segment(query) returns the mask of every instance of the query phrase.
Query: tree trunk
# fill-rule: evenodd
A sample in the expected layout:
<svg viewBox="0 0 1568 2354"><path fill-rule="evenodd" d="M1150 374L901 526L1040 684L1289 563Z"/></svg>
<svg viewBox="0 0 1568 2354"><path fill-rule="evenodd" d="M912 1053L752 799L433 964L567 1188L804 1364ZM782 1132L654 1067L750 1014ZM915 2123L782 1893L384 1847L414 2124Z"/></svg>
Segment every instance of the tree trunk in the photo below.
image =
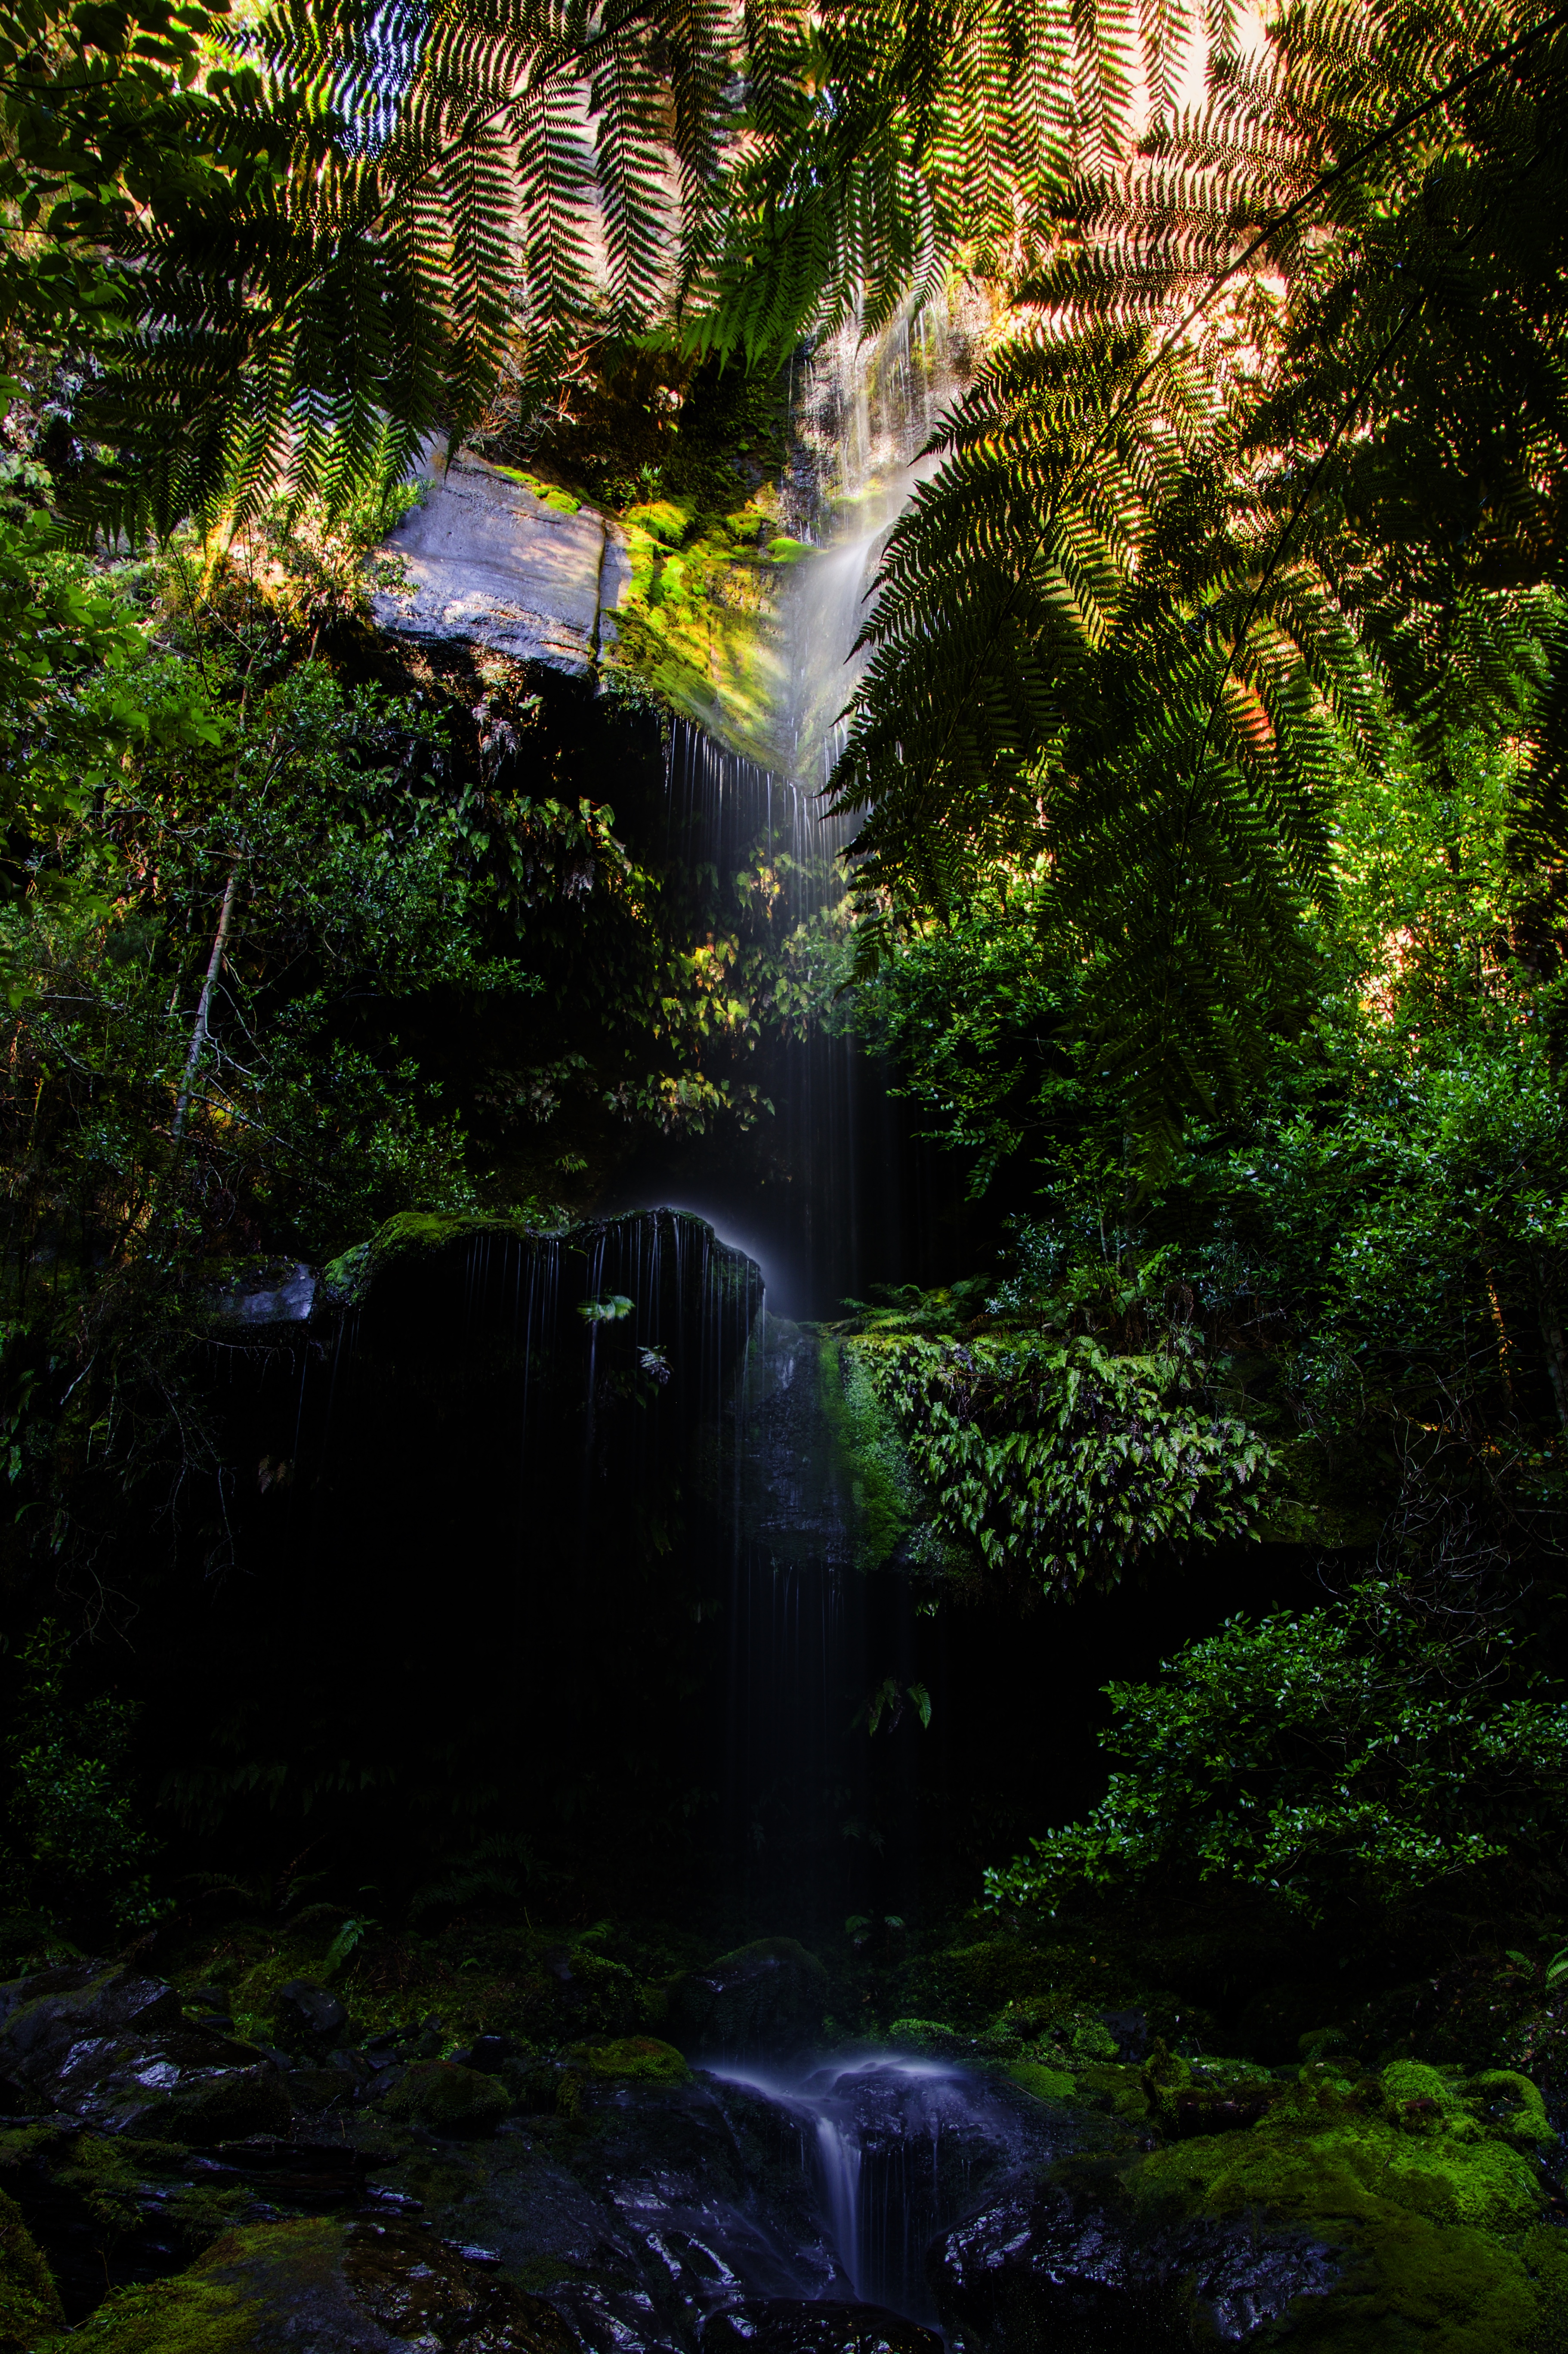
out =
<svg viewBox="0 0 1568 2354"><path fill-rule="evenodd" d="M203 1047L207 1038L211 995L221 970L236 898L240 865L238 856L229 870L211 953L197 1007L183 1080L173 1123L172 1135L176 1143L183 1137L191 1092Z"/></svg>

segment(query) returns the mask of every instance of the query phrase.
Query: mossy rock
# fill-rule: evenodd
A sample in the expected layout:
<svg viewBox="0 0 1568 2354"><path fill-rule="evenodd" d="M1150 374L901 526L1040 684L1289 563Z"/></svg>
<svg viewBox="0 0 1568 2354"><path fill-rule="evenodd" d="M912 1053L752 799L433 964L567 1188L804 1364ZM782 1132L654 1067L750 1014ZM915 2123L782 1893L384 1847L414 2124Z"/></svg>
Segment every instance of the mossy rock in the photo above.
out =
<svg viewBox="0 0 1568 2354"><path fill-rule="evenodd" d="M1083 2106L1138 2122L1146 2122L1150 2118L1149 2097L1142 2070L1130 2064L1105 2062L1071 2072L1075 2100Z"/></svg>
<svg viewBox="0 0 1568 2354"><path fill-rule="evenodd" d="M572 2065L599 2077L664 2084L689 2082L691 2073L683 2055L671 2044L651 2036L626 2036L602 2043L576 2046L568 2056Z"/></svg>
<svg viewBox="0 0 1568 2354"><path fill-rule="evenodd" d="M1051 1955L1011 1937L994 1937L932 1957L920 1970L923 1990L936 1997L945 2013L959 2009L972 2017L981 2012L988 2020L1009 2005L1018 2006L1031 1998L1053 1997L1059 1967Z"/></svg>
<svg viewBox="0 0 1568 2354"><path fill-rule="evenodd" d="M510 2090L500 2079L452 2062L434 2060L413 2062L384 2103L386 2113L395 2119L442 2136L456 2137L482 2137L492 2135L513 2105Z"/></svg>
<svg viewBox="0 0 1568 2354"><path fill-rule="evenodd" d="M1557 2137L1547 2115L1542 2092L1530 2079L1514 2071L1499 2069L1484 2071L1466 2080L1462 2095L1466 2107L1489 2136L1507 2141L1526 2153L1553 2145Z"/></svg>
<svg viewBox="0 0 1568 2354"><path fill-rule="evenodd" d="M0 2190L0 2354L24 2354L49 2333L64 2329L65 2317L49 2268L28 2232L19 2209L7 2194Z"/></svg>
<svg viewBox="0 0 1568 2354"><path fill-rule="evenodd" d="M1150 2182L1170 2181L1218 2214L1240 2213L1247 2205L1314 2223L1325 2216L1351 2218L1382 2202L1424 2216L1432 2221L1513 2232L1541 2221L1544 2195L1538 2175L1529 2161L1502 2141L1427 2137L1383 2121L1330 2087L1301 2086L1288 2094L1248 2134L1178 2144L1150 2158Z"/></svg>
<svg viewBox="0 0 1568 2354"><path fill-rule="evenodd" d="M1010 2078L1033 2095L1044 2101L1056 2103L1073 2098L1078 2080L1069 2072L1026 2060L1013 2062L1007 2071Z"/></svg>
<svg viewBox="0 0 1568 2354"><path fill-rule="evenodd" d="M740 2052L800 2048L820 2033L827 2009L830 1981L823 1965L794 1938L759 1939L719 1957L702 1970L688 1972L672 1990L671 2019L688 2048Z"/></svg>
<svg viewBox="0 0 1568 2354"><path fill-rule="evenodd" d="M1544 2316L1568 2286L1568 2245L1543 2226L1544 2192L1531 2163L1504 2141L1411 2129L1404 2118L1409 2099L1436 2101L1431 2089L1392 2070L1389 2106L1382 2115L1326 2083L1296 2085L1251 2131L1174 2142L1149 2157L1132 2181L1134 2200L1152 2215L1175 2210L1233 2221L1253 2216L1305 2230L1345 2253L1342 2280L1329 2297L1305 2301L1293 2320L1292 2343L1330 2346L1347 2354L1505 2354L1540 2344Z"/></svg>
<svg viewBox="0 0 1568 2354"><path fill-rule="evenodd" d="M916 2017L895 2020L886 2031L886 2041L896 2048L933 2056L959 2056L972 2053L977 2040L941 2022Z"/></svg>
<svg viewBox="0 0 1568 2354"><path fill-rule="evenodd" d="M323 2218L257 2226L228 2233L184 2275L116 2291L71 2336L46 2340L40 2354L279 2354L287 2348L332 2349L332 2354L384 2354L389 2343L409 2339L422 2346L482 2345L492 2354L579 2354L575 2334L552 2306L471 2265L448 2244L409 2224L348 2223Z"/></svg>

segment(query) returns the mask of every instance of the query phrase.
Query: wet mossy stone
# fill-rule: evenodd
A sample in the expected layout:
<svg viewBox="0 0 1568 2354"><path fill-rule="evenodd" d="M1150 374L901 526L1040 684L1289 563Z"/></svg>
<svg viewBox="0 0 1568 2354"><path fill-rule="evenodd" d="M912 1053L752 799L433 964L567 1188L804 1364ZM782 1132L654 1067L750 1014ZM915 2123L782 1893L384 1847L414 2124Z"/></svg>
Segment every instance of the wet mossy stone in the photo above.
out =
<svg viewBox="0 0 1568 2354"><path fill-rule="evenodd" d="M1187 2200L1224 2215L1255 2209L1297 2220L1349 2219L1389 2206L1443 2223L1508 2232L1525 2229L1542 2219L1544 2192L1531 2162L1502 2140L1434 2137L1370 2113L1361 2101L1325 2084L1293 2087L1253 2131L1176 2144L1151 2156L1139 2180L1150 2190L1179 2191Z"/></svg>
<svg viewBox="0 0 1568 2354"><path fill-rule="evenodd" d="M906 2018L894 2020L887 2031L886 2041L896 2048L933 2056L968 2056L975 2051L977 2039L938 2021L917 2018Z"/></svg>
<svg viewBox="0 0 1568 2354"><path fill-rule="evenodd" d="M688 1973L671 1992L671 2022L687 2051L736 2055L797 2050L820 2034L828 2006L829 1978L823 1965L796 1940L788 1937L758 1940L719 1957L702 1970Z"/></svg>
<svg viewBox="0 0 1568 2354"><path fill-rule="evenodd" d="M1072 2072L1029 2060L1020 2060L1012 2062L1008 2071L1011 2079L1035 2097L1047 2102L1056 2102L1072 2098L1076 2091L1077 2079Z"/></svg>
<svg viewBox="0 0 1568 2354"><path fill-rule="evenodd" d="M65 2317L56 2285L44 2258L28 2232L20 2210L7 2194L0 2190L0 2354L25 2354L43 2338L64 2328Z"/></svg>
<svg viewBox="0 0 1568 2354"><path fill-rule="evenodd" d="M253 2047L185 2021L180 1995L164 1981L136 1971L86 1960L0 1986L0 2072L37 2110L58 2110L100 2131L201 2144L287 2130L291 2112L279 2071Z"/></svg>
<svg viewBox="0 0 1568 2354"><path fill-rule="evenodd" d="M467 2262L457 2249L410 2224L312 2219L260 2225L226 2234L188 2273L150 2285L117 2290L69 2338L40 2341L41 2354L282 2354L283 2349L317 2349L323 2354L382 2354L399 2341L465 2354L578 2354L580 2340L554 2307Z"/></svg>
<svg viewBox="0 0 1568 2354"><path fill-rule="evenodd" d="M1457 2134L1466 2138L1478 2137L1478 2127L1467 2112L1454 2077L1423 2063L1406 2059L1391 2063L1382 2071L1381 2085L1395 2120L1409 2129L1427 2133ZM1303 2070L1303 2083L1310 2081L1310 2071Z"/></svg>
<svg viewBox="0 0 1568 2354"><path fill-rule="evenodd" d="M298 1976L281 1984L274 1998L274 2018L280 2042L291 2050L323 2055L343 2040L349 2018L344 2002L321 1982Z"/></svg>
<svg viewBox="0 0 1568 2354"><path fill-rule="evenodd" d="M691 2072L683 2056L674 2046L651 2036L627 2036L599 2043L575 2046L568 2056L571 2065L599 2077L662 2084L689 2082Z"/></svg>
<svg viewBox="0 0 1568 2354"><path fill-rule="evenodd" d="M1007 2005L1020 2006L1035 1998L1059 2002L1059 1964L1051 1954L1012 1936L996 1936L931 1956L917 1972L917 1999L928 2002L948 2018L987 2021Z"/></svg>
<svg viewBox="0 0 1568 2354"><path fill-rule="evenodd" d="M1430 2354L1520 2354L1539 2341L1547 2311L1568 2285L1568 2244L1543 2226L1544 2191L1531 2162L1504 2141L1412 2129L1406 2117L1408 2084L1396 2073L1390 2108L1381 2117L1328 2084L1298 2085L1251 2132L1176 2143L1149 2157L1131 2186L1136 2205L1150 2214L1170 2208L1218 2220L1256 2218L1301 2228L1343 2252L1343 2276L1321 2306L1296 2323L1304 2345L1330 2345L1345 2354L1393 2354L1407 2347ZM1436 2101L1425 2088L1412 2097Z"/></svg>
<svg viewBox="0 0 1568 2354"><path fill-rule="evenodd" d="M1522 2152L1530 2153L1555 2143L1557 2137L1547 2114L1542 2092L1530 2079L1514 2071L1499 2069L1480 2073L1466 2080L1463 2092L1464 2104L1488 2135L1506 2140Z"/></svg>
<svg viewBox="0 0 1568 2354"><path fill-rule="evenodd" d="M1340 2278L1336 2252L1305 2232L1263 2229L1255 2217L1244 2223L1140 2212L1118 2184L1098 2197L1051 2182L1014 2192L959 2226L931 2252L927 2271L950 2342L960 2342L970 2354L1036 2354L1036 2349L1094 2349L1094 2354L1189 2354L1193 2347L1222 2343L1271 2343Z"/></svg>
<svg viewBox="0 0 1568 2354"><path fill-rule="evenodd" d="M434 2060L411 2063L383 2105L387 2115L440 2136L454 2137L483 2137L492 2135L512 2107L512 2094L502 2080L451 2062Z"/></svg>

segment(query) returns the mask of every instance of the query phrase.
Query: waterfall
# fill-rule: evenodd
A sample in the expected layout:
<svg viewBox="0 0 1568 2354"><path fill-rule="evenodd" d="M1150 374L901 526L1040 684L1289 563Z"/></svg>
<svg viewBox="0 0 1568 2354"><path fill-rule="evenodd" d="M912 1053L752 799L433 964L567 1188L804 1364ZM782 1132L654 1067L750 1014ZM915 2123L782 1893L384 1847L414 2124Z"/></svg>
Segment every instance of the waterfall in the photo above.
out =
<svg viewBox="0 0 1568 2354"><path fill-rule="evenodd" d="M877 568L890 531L918 483L935 472L939 461L925 448L940 419L964 388L990 315L978 294L943 287L919 310L907 299L878 334L867 339L852 320L813 351L794 390L795 461L791 471L790 527L814 550L792 568L782 600L788 705L783 730L797 777L817 790L824 783L843 744L842 713L868 657L854 647L869 610Z"/></svg>
<svg viewBox="0 0 1568 2354"><path fill-rule="evenodd" d="M984 2083L956 2064L880 2052L791 2073L730 2066L713 2071L722 2081L763 2094L796 2122L803 2161L814 2176L818 2202L840 2264L858 2299L930 2324L937 2317L925 2272L926 2252L963 2211L976 2179L1001 2171L1039 2141L1040 2126L987 2097Z"/></svg>

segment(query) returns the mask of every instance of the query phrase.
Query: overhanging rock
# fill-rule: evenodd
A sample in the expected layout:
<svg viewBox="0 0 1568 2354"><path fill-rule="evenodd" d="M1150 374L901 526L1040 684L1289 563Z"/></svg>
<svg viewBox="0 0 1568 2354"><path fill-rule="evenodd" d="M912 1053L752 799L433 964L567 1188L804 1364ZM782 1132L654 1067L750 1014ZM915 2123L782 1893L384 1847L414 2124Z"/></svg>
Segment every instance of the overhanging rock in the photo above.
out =
<svg viewBox="0 0 1568 2354"><path fill-rule="evenodd" d="M594 666L613 630L612 614L631 575L627 552L615 525L587 504L567 512L481 461L464 455L434 474L424 504L411 511L386 544L406 567L408 593L376 595L374 609L378 625L397 634L431 640L463 638L522 661L537 661L578 674Z"/></svg>

